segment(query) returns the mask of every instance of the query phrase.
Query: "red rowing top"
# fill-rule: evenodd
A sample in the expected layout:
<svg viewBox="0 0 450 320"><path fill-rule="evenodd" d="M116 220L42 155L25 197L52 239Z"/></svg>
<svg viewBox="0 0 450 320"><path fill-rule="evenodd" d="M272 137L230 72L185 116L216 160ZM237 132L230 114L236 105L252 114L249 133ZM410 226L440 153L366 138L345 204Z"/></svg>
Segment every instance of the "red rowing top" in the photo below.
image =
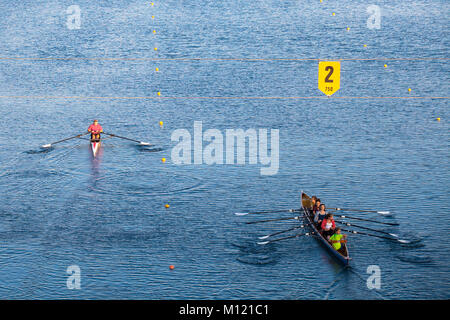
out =
<svg viewBox="0 0 450 320"><path fill-rule="evenodd" d="M102 125L96 124L98 125L91 124L88 129L89 132L98 133L102 131L103 130L101 126Z"/></svg>

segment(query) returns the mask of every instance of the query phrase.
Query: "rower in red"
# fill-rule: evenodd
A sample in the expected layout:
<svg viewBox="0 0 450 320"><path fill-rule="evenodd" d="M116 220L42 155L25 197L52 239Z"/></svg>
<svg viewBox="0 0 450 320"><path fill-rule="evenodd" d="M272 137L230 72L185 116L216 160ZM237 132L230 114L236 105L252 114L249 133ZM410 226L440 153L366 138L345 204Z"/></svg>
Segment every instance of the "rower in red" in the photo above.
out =
<svg viewBox="0 0 450 320"><path fill-rule="evenodd" d="M98 120L94 120L93 124L90 125L87 131L91 133L91 141L100 141L100 135L103 131L103 130L102 126L98 123Z"/></svg>
<svg viewBox="0 0 450 320"><path fill-rule="evenodd" d="M332 214L327 214L325 219L322 222L321 228L322 232L322 235L328 240L334 234L336 226L335 227L335 222Z"/></svg>

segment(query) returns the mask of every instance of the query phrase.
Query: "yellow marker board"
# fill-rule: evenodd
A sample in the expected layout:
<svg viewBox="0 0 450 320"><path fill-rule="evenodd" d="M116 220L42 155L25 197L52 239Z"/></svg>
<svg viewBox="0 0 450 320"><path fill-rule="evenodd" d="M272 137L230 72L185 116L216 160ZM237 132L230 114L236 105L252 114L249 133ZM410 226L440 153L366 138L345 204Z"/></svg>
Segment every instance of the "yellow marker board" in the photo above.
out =
<svg viewBox="0 0 450 320"><path fill-rule="evenodd" d="M318 68L318 88L325 94L329 96L333 95L337 91L340 89L340 61L320 61Z"/></svg>

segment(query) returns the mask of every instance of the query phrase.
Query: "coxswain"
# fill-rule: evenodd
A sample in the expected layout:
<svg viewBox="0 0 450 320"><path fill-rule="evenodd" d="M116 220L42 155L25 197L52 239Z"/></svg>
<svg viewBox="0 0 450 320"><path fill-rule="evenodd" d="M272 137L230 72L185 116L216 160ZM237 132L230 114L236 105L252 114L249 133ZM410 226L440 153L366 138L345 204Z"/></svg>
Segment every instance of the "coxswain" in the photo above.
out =
<svg viewBox="0 0 450 320"><path fill-rule="evenodd" d="M317 198L314 205L313 210L313 212L314 214L319 211L320 207L321 201L319 198Z"/></svg>
<svg viewBox="0 0 450 320"><path fill-rule="evenodd" d="M88 132L91 133L91 141L96 141L96 142L100 141L100 135L103 131L103 130L102 126L98 123L98 120L94 120L93 124L90 125L88 129Z"/></svg>
<svg viewBox="0 0 450 320"><path fill-rule="evenodd" d="M313 210L316 202L317 198L316 196L312 196L311 199L310 205L310 209Z"/></svg>

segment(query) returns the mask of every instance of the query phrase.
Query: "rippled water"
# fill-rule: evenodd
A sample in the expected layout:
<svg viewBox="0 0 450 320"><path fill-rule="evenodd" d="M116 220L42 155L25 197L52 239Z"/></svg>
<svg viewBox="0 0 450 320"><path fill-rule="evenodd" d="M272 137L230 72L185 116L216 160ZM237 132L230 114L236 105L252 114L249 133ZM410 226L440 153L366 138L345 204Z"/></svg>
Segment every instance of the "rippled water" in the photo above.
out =
<svg viewBox="0 0 450 320"><path fill-rule="evenodd" d="M0 57L83 58L134 58L138 60L42 60L0 59L0 192L0 298L60 298L352 299L449 298L449 215L449 99L335 99L339 97L391 96L449 97L449 70L448 57L448 1L375 2L383 9L381 30L367 29L367 1L175 1L149 3L144 1L77 2L83 12L81 30L68 30L65 25L68 1L3 1L0 5ZM388 222L400 222L399 228L372 227L396 233L415 242L406 246L374 238L351 236L349 242L353 268L343 270L313 238L302 237L262 246L256 244L258 236L296 226L296 221L246 225L252 217L236 217L233 212L299 207L300 190L316 194L330 207L370 208L393 211L394 217L366 216ZM203 129L252 128L280 129L280 169L276 176L260 176L260 165L177 166L171 162L171 133L183 127L192 132L194 121L203 121ZM331 99L91 99L42 99L29 96L132 97L154 97L159 90L163 97L262 97L323 96L317 89L317 61L257 61L139 60L145 58L301 58L435 58L430 61L387 61L343 60L341 88ZM93 118L99 118L106 131L152 142L155 147L142 147L116 139L104 140L101 156L93 160L86 140L71 141L44 152L38 146L84 131ZM66 267L77 264L81 269L81 290L66 289ZM381 290L367 290L367 266L378 265L381 269ZM263 217L276 218L280 213Z"/></svg>

